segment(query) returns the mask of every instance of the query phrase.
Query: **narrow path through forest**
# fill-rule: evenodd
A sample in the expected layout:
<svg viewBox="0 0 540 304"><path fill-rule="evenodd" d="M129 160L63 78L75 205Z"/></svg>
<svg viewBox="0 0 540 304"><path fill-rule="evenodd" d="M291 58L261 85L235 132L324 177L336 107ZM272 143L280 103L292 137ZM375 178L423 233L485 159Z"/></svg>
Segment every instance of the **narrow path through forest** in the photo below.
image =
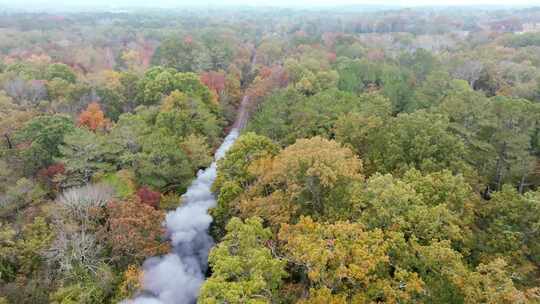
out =
<svg viewBox="0 0 540 304"><path fill-rule="evenodd" d="M208 268L208 254L214 243L208 232L213 218L208 214L208 210L216 205L215 195L210 191L217 174L217 161L222 158L238 137L241 129L245 127L249 114L248 106L250 98L246 92L241 102L236 119L231 130L217 150L212 163L207 169L201 170L186 192L182 197L183 205L166 215L165 225L172 247L172 252L164 256L150 258L144 263L143 290L142 295L129 302L136 304L190 304L196 302L198 292L205 279L205 275ZM254 52L251 63L253 67L257 57Z"/></svg>

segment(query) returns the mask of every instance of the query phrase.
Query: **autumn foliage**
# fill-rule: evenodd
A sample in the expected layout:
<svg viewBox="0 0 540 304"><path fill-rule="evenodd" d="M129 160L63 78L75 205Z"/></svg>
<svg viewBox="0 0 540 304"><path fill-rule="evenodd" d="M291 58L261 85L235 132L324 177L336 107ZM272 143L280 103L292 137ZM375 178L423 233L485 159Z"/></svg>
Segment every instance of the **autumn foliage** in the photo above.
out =
<svg viewBox="0 0 540 304"><path fill-rule="evenodd" d="M146 257L159 255L168 252L169 248L169 244L161 240L164 233L164 229L161 224L164 219L165 213L160 210L156 210L148 205L142 204L136 200L124 201L116 201L110 202L107 206L108 218L106 226L107 230L106 239L111 248L112 256L119 260L121 264L125 263L129 264L142 262Z"/></svg>
<svg viewBox="0 0 540 304"><path fill-rule="evenodd" d="M318 137L308 139L301 139L283 150L275 157L262 159L250 166L251 174L258 177L257 181L247 190L243 200L239 203L239 210L243 217L258 216L275 225L297 219L299 215L311 215L317 217L329 218L346 208L345 189L353 183L362 181L364 178L362 174L362 162L350 149L343 147L337 142Z"/></svg>
<svg viewBox="0 0 540 304"><path fill-rule="evenodd" d="M119 298L124 299L133 297L142 287L143 273L142 269L141 269L135 265L129 265L127 269L123 274L123 280L119 286Z"/></svg>
<svg viewBox="0 0 540 304"><path fill-rule="evenodd" d="M280 66L274 66L272 67L264 67L259 71L259 75L257 76L248 90L248 95L257 99L265 96L269 94L272 90L279 88L286 87L289 82L289 77L286 70Z"/></svg>
<svg viewBox="0 0 540 304"><path fill-rule="evenodd" d="M55 181L55 177L59 175L64 174L65 170L65 168L64 164L60 163L56 163L49 166L45 168L43 168L39 170L37 175L39 179L40 180L51 188L54 188L58 185Z"/></svg>
<svg viewBox="0 0 540 304"><path fill-rule="evenodd" d="M38 176L49 179L53 179L56 175L62 174L65 172L65 168L64 164L60 163L56 163L49 166L40 170L39 169Z"/></svg>
<svg viewBox="0 0 540 304"><path fill-rule="evenodd" d="M95 131L99 129L103 129L107 128L109 124L109 120L105 118L105 116L98 102L93 102L88 105L87 109L80 114L78 118L78 125L83 126L87 128L92 131Z"/></svg>
<svg viewBox="0 0 540 304"><path fill-rule="evenodd" d="M209 71L210 72L205 72L201 74L200 78L201 82L207 86L211 91L218 95L225 89L225 75L223 72Z"/></svg>
<svg viewBox="0 0 540 304"><path fill-rule="evenodd" d="M160 192L157 191L153 191L149 188L145 186L139 189L136 194L138 198L139 198L141 203L145 204L154 208L158 208L160 201L161 196Z"/></svg>
<svg viewBox="0 0 540 304"><path fill-rule="evenodd" d="M358 223L340 222L333 224L322 224L314 221L308 217L302 217L296 225L283 224L279 233L279 238L284 244L284 249L287 259L303 269L312 286L319 286L319 290L311 289L311 298L301 303L348 303L344 300L349 297L363 301L352 303L373 303L383 298L385 303L412 303L424 290L422 281L417 274L399 269L395 271L383 271L390 269L391 260L389 255L390 247L381 230L366 231L362 224ZM326 290L336 290L335 294L322 297ZM344 299L337 302L337 298ZM344 289L345 293L339 294Z"/></svg>
<svg viewBox="0 0 540 304"><path fill-rule="evenodd" d="M224 303L235 304L431 304L540 304L540 10L532 8L478 9L342 9L262 9L249 7L177 10L150 9L146 12L127 8L118 13L81 13L75 6L68 12L21 12L8 6L1 15L0 46L0 304ZM194 178L212 185L213 196L195 194L206 202L195 206L187 203L185 192L198 191Z"/></svg>

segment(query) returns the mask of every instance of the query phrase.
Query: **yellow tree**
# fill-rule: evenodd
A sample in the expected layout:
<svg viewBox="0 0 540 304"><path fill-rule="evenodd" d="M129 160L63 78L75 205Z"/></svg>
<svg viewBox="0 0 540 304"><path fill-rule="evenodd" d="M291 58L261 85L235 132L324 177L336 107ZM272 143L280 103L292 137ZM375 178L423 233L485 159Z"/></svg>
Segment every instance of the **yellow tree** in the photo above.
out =
<svg viewBox="0 0 540 304"><path fill-rule="evenodd" d="M122 276L122 282L119 284L115 297L118 303L126 299L134 297L139 290L141 290L142 286L143 272L138 266L134 265L129 265L127 269L124 272Z"/></svg>
<svg viewBox="0 0 540 304"><path fill-rule="evenodd" d="M455 276L454 280L461 289L464 295L465 303L510 304L531 303L537 303L538 297L535 302L530 298L528 299L526 294L518 290L514 285L511 277L508 271L506 262L502 259L497 259L487 264L482 264L477 267L475 271L469 272L462 276Z"/></svg>
<svg viewBox="0 0 540 304"><path fill-rule="evenodd" d="M249 188L239 206L242 215L248 217L254 215L260 216L275 225L297 219L301 215L309 215L316 218L335 219L347 217L350 206L350 188L357 183L363 181L362 168L362 162L350 149L342 147L339 143L319 137L308 139L300 139L273 158L265 158L252 164L250 168L252 174L258 177L257 181Z"/></svg>
<svg viewBox="0 0 540 304"><path fill-rule="evenodd" d="M446 171L423 174L415 169L405 172L404 177L400 179L388 174L384 175L376 174L370 177L363 188L358 191L352 211L354 217L371 229L376 228L403 233L407 239L413 236L422 244L427 244L439 240L451 240L453 246L461 252L466 253L472 248L472 234L471 227L474 221L473 204L477 197L465 180L463 176L454 176L450 171Z"/></svg>
<svg viewBox="0 0 540 304"><path fill-rule="evenodd" d="M282 248L286 257L292 264L300 267L299 275L311 290L310 297L302 303L371 303L375 302L396 303L413 303L423 290L423 283L416 273L406 271L391 264L390 252L391 244L381 230L366 231L361 223L338 222L331 224L314 222L310 217L302 217L297 225L283 224L278 237L283 244Z"/></svg>

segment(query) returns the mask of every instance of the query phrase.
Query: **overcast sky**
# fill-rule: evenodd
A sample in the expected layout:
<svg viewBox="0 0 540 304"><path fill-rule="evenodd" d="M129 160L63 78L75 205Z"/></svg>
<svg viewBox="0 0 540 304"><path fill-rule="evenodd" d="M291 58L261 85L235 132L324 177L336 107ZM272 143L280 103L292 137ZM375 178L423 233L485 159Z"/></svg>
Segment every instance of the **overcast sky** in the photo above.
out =
<svg viewBox="0 0 540 304"><path fill-rule="evenodd" d="M329 6L363 4L372 5L396 5L408 7L415 6L483 5L504 5L529 6L540 5L540 0L453 0L347 0L0 0L0 5L5 6L12 6L29 8L36 7L53 7L57 8L62 6L77 7L75 6L94 7L113 7L136 6L159 7L201 6L214 5L239 5L262 6L291 6L295 7L302 6Z"/></svg>

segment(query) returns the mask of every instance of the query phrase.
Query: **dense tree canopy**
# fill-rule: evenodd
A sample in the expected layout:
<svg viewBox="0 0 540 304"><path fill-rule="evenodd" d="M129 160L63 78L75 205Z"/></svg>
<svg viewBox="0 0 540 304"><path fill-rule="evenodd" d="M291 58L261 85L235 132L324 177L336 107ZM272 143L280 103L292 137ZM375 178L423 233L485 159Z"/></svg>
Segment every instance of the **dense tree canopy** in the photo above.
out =
<svg viewBox="0 0 540 304"><path fill-rule="evenodd" d="M211 251L209 258L209 262L213 270L212 276L207 280L202 288L199 303L218 303L222 302L241 303L271 303L278 298L282 278L286 276L284 269L285 261L273 257L270 249L264 247L272 235L270 230L262 227L262 220L255 218L249 218L244 224L239 218L232 218L227 225L227 233L220 244Z"/></svg>
<svg viewBox="0 0 540 304"><path fill-rule="evenodd" d="M502 10L474 8L401 9L350 7L321 8L316 10L227 7L78 12L64 7L49 13L15 11L3 6L0 21L0 304L67 304L136 303L160 292L149 291L150 265L194 248L202 241L206 247L178 263L198 265L203 270L192 283L201 303L341 304L380 303L540 303L540 10L509 8ZM213 165L214 155L231 129L240 134L226 154ZM181 219L181 227L200 221L201 228L172 233L170 225L186 209L189 216ZM183 196L197 175L206 188L211 183L215 198L196 187ZM168 275L150 284L185 284ZM205 201L199 205L188 204L194 196ZM162 264L179 276L185 271ZM200 217L188 212L201 207ZM194 237L195 243L177 241ZM145 260L168 253L166 258Z"/></svg>
<svg viewBox="0 0 540 304"><path fill-rule="evenodd" d="M345 210L349 209L350 189L355 183L363 180L361 161L356 157L350 149L341 147L338 143L318 137L308 139L301 139L283 150L273 158L262 159L252 167L252 173L259 177L247 190L238 207L241 214L245 216L257 215L275 225L284 222L296 221L300 214L308 215L318 218L340 218Z"/></svg>

